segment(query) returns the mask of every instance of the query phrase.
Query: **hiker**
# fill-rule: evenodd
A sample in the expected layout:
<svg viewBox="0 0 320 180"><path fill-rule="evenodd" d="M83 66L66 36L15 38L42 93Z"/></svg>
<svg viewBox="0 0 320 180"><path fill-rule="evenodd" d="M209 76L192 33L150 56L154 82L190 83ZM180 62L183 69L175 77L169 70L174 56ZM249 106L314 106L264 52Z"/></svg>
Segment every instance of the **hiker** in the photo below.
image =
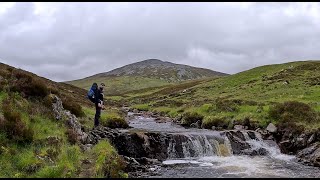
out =
<svg viewBox="0 0 320 180"><path fill-rule="evenodd" d="M103 103L104 97L104 93L103 95L105 84L103 83L102 82L100 88L99 86L95 94L95 102L96 112L94 121L94 125L95 127L99 126L100 122L99 121L101 114L101 110L104 109L104 105Z"/></svg>

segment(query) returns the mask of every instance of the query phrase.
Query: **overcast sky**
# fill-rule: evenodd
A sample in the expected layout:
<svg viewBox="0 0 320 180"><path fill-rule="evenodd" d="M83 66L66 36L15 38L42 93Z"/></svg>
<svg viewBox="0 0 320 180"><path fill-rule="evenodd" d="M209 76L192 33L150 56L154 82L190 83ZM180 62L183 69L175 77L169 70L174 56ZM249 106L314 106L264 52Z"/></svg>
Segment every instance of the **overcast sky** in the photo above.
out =
<svg viewBox="0 0 320 180"><path fill-rule="evenodd" d="M134 2L130 3L105 2L87 3L58 3L48 2L42 3L20 2L16 3L8 2L0 2L0 62L24 69L55 81L64 81L78 79L114 69L127 64L147 59L154 58L175 63L195 66L232 74L258 66L268 64L282 63L291 61L320 59L320 3L315 2L307 3L240 3L207 2L195 3L187 2L175 3L171 2L145 3Z"/></svg>

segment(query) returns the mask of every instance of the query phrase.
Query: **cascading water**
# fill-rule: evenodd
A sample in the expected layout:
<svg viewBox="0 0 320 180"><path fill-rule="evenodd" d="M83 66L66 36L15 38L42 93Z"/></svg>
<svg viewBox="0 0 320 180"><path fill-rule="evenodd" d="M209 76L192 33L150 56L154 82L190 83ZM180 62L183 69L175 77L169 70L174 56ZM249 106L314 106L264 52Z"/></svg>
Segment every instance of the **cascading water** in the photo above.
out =
<svg viewBox="0 0 320 180"><path fill-rule="evenodd" d="M178 158L197 157L210 156L217 155L221 155L221 150L220 148L221 146L218 140L219 137L211 136L207 135L191 134L187 134L183 135L179 134L177 135L173 135L173 136L170 142L169 141L168 154L169 158Z"/></svg>
<svg viewBox="0 0 320 180"><path fill-rule="evenodd" d="M287 155L281 154L280 150L275 142L262 139L260 134L254 131L241 130L227 131L222 132L195 128L186 129L180 126L170 123L156 123L153 118L141 118L131 119L130 126L134 127L133 130L141 130L161 133L165 133L169 140L167 149L168 157L163 163L163 167L158 171L162 175L149 177L176 178L205 177L203 178L218 177L320 177L320 170L316 167L307 166L297 163L295 157Z"/></svg>

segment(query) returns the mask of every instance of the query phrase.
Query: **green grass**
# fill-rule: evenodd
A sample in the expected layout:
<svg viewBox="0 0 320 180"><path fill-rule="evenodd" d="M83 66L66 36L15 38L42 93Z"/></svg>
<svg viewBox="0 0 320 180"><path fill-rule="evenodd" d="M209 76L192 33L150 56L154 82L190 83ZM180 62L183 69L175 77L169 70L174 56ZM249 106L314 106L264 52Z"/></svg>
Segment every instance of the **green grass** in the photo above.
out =
<svg viewBox="0 0 320 180"><path fill-rule="evenodd" d="M138 105L133 105L132 108L142 111L148 111L149 109L149 104L136 104Z"/></svg>
<svg viewBox="0 0 320 180"><path fill-rule="evenodd" d="M41 177L46 178L61 178L76 177L77 175L78 169L80 168L81 158L82 160L84 154L81 152L79 146L73 145L75 146L66 145L61 148L61 149L57 159L56 164L55 166L46 166L42 168L36 173L31 177L37 177L37 178Z"/></svg>
<svg viewBox="0 0 320 180"><path fill-rule="evenodd" d="M82 153L78 144L73 145L68 141L67 132L67 123L63 120L56 120L53 116L51 104L48 100L48 96L44 97L44 93L37 91L39 90L37 82L30 88L22 88L30 85L25 83L20 77L41 80L41 89L49 90L63 99L67 99L87 107L93 104L87 100L85 96L86 92L85 90L63 83L57 83L44 78L39 77L34 74L18 69L0 63L0 83L6 87L0 87L0 126L4 125L6 128L0 128L0 178L58 178L79 177L79 173L81 169L81 160L93 152ZM93 118L95 112L94 108L87 108L87 114ZM49 136L58 138L56 144L48 141ZM106 112L111 112L118 113L118 110L114 110L110 108ZM103 113L101 118L107 118L111 115ZM112 162L106 162L104 166L113 166ZM20 94L25 91L29 93L27 97ZM86 116L79 119L89 119ZM112 154L117 157L117 151ZM125 173L121 172L120 174L125 176ZM92 120L90 125L94 125ZM13 131L18 129L22 131ZM7 101L3 100L10 99Z"/></svg>
<svg viewBox="0 0 320 180"><path fill-rule="evenodd" d="M96 178L101 178L107 176L107 177L116 178L121 178L128 177L128 175L127 174L123 172L123 170L125 166L123 161L118 155L116 150L112 147L108 141L103 140L98 143L92 150L92 152L96 160L95 161L94 170L94 174Z"/></svg>
<svg viewBox="0 0 320 180"><path fill-rule="evenodd" d="M0 91L0 100L2 103L3 99L4 99L9 95L5 92L4 91Z"/></svg>
<svg viewBox="0 0 320 180"><path fill-rule="evenodd" d="M89 90L91 86L94 82L97 82L98 84L103 83L106 85L105 88L105 94L108 95L113 95L122 94L126 92L152 87L157 87L169 84L166 80L162 80L157 78L153 78L134 76L136 77L126 76L123 76L119 77L100 77L88 78L80 80L73 81L68 83L84 89Z"/></svg>
<svg viewBox="0 0 320 180"><path fill-rule="evenodd" d="M187 111L196 112L204 116L216 116L223 117L227 120L233 119L242 120L247 117L251 120L256 121L264 126L269 122L274 122L275 120L269 118L268 113L270 107L276 103L280 103L288 101L296 101L310 104L318 113L320 110L320 85L319 81L320 73L320 61L301 61L281 64L269 65L259 67L232 75L219 78L213 78L200 81L196 83L184 83L177 85L170 85L156 89L152 89L134 93L129 93L124 95L122 100L126 100L127 102L131 103L131 107L144 107L144 109L151 111L159 111L176 116ZM234 112L229 112L222 109L218 109L217 104L218 99L228 102L225 107L235 107ZM182 112L176 113L178 108ZM311 124L306 124L306 126L314 126ZM289 84L284 83L288 80ZM145 107L148 103L148 108Z"/></svg>
<svg viewBox="0 0 320 180"><path fill-rule="evenodd" d="M51 119L49 119L39 116L34 116L36 117L32 117L32 123L30 124L35 133L34 135L34 139L43 139L49 136L56 136L62 138L66 137L65 136L66 128L61 121L60 123L55 120Z"/></svg>
<svg viewBox="0 0 320 180"><path fill-rule="evenodd" d="M111 107L106 107L106 109L101 111L100 124L106 126L112 126L112 128L114 124L113 123L117 122L122 124L122 125L126 124L126 123L123 116L118 109ZM91 129L94 127L94 120L95 112L95 108L83 107L82 107L86 116L86 117L80 119L81 124L85 126L86 128ZM89 119L90 118L92 119Z"/></svg>

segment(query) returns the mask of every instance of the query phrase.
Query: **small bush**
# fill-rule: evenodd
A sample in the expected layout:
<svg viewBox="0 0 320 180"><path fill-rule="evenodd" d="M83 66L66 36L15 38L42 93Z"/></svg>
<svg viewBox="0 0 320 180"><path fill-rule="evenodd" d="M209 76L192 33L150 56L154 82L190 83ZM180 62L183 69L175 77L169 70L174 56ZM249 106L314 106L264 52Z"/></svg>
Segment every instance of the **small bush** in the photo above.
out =
<svg viewBox="0 0 320 180"><path fill-rule="evenodd" d="M15 92L19 92L23 94L27 97L31 96L44 97L49 94L49 90L45 82L41 79L35 76L32 76L28 74L21 71L17 71L16 73L15 71L15 76L17 79L13 84L10 89Z"/></svg>
<svg viewBox="0 0 320 180"><path fill-rule="evenodd" d="M200 107L200 111L207 113L213 112L215 109L213 105L211 104L204 104Z"/></svg>
<svg viewBox="0 0 320 180"><path fill-rule="evenodd" d="M216 109L221 111L234 112L238 111L238 109L237 105L233 102L229 100L223 99L218 98L218 100L217 98L215 102L216 106Z"/></svg>
<svg viewBox="0 0 320 180"><path fill-rule="evenodd" d="M66 98L61 101L63 101L63 105L64 109L68 110L73 114L78 117L84 117L85 115L84 111L83 111L81 106L70 98Z"/></svg>
<svg viewBox="0 0 320 180"><path fill-rule="evenodd" d="M53 86L49 87L49 90L51 94L53 94L60 95L59 90L55 87L51 87Z"/></svg>
<svg viewBox="0 0 320 180"><path fill-rule="evenodd" d="M200 120L200 124L202 123L203 117L202 115L201 115L196 112L185 112L182 116L182 125L186 126L190 126L192 123L196 123L199 119Z"/></svg>
<svg viewBox="0 0 320 180"><path fill-rule="evenodd" d="M317 116L316 112L307 104L301 102L293 101L287 101L289 102L280 103L270 108L269 113L269 117L277 121L284 122L299 122L301 121L311 123L309 122L313 122L316 120Z"/></svg>
<svg viewBox="0 0 320 180"><path fill-rule="evenodd" d="M19 143L29 143L33 141L33 139L34 133L32 129L26 126L21 117L21 113L17 111L10 100L11 99L4 99L2 105L3 109L4 119L1 120L1 127L0 131L1 131L5 132L8 138L13 140Z"/></svg>
<svg viewBox="0 0 320 180"><path fill-rule="evenodd" d="M126 122L124 118L118 115L112 114L109 115L108 114L106 119L101 119L101 125L106 126L112 128L128 128L129 126L127 122Z"/></svg>
<svg viewBox="0 0 320 180"><path fill-rule="evenodd" d="M225 129L227 129L229 124L229 123L225 118L214 116L209 116L205 117L203 121L201 127L207 129L211 129L213 125L214 126L217 127L221 127Z"/></svg>
<svg viewBox="0 0 320 180"><path fill-rule="evenodd" d="M278 130L279 132L284 131L288 131L292 133L293 134L302 134L300 133L304 132L305 128L303 125L298 125L294 122L279 122L277 125Z"/></svg>

